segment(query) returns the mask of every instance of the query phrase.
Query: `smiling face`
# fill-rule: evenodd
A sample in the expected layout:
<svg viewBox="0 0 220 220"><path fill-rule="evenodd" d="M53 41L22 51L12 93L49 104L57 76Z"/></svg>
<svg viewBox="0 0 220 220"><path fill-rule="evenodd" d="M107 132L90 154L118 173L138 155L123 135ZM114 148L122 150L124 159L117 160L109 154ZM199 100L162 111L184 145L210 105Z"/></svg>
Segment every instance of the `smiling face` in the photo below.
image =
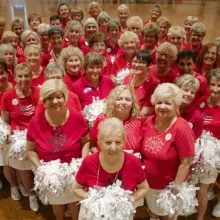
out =
<svg viewBox="0 0 220 220"><path fill-rule="evenodd" d="M18 44L18 39L14 37L10 37L9 39L8 37L8 42L7 43L11 45L12 47L13 45L13 47L16 51Z"/></svg>
<svg viewBox="0 0 220 220"><path fill-rule="evenodd" d="M208 50L204 55L203 60L203 64L208 65L214 65L215 61L216 63L217 53L217 47L215 46L211 46Z"/></svg>
<svg viewBox="0 0 220 220"><path fill-rule="evenodd" d="M104 42L98 42L94 43L94 44L91 49L93 50L91 51L98 53L99 55L103 55L106 49L106 46Z"/></svg>
<svg viewBox="0 0 220 220"><path fill-rule="evenodd" d="M80 32L80 28L79 26L75 26L70 29L68 34L67 36L68 40L69 38L70 44L73 43L78 43L80 39L81 35Z"/></svg>
<svg viewBox="0 0 220 220"><path fill-rule="evenodd" d="M24 26L20 24L14 24L12 30L20 39L22 32L23 34L24 28Z"/></svg>
<svg viewBox="0 0 220 220"><path fill-rule="evenodd" d="M155 33L149 33L147 35L146 33L143 37L144 45L146 48L154 48L156 44L156 38Z"/></svg>
<svg viewBox="0 0 220 220"><path fill-rule="evenodd" d="M44 105L46 109L54 111L58 111L62 110L65 105L65 98L63 92L59 91L59 92L52 93L51 95L44 100Z"/></svg>
<svg viewBox="0 0 220 220"><path fill-rule="evenodd" d="M62 41L63 39L61 35L57 33L58 34L53 34L50 38L50 42L54 48L55 49L61 49L62 45Z"/></svg>
<svg viewBox="0 0 220 220"><path fill-rule="evenodd" d="M184 24L184 29L187 35L188 34L189 34L190 31L192 26L194 23L193 21L186 21Z"/></svg>
<svg viewBox="0 0 220 220"><path fill-rule="evenodd" d="M215 98L219 99L220 97L220 79L217 79L217 78L213 76L210 82L209 86L209 90L211 98Z"/></svg>
<svg viewBox="0 0 220 220"><path fill-rule="evenodd" d="M132 73L135 74L142 74L142 73L147 71L148 67L146 62L142 60L137 58L138 57L134 57L132 61Z"/></svg>
<svg viewBox="0 0 220 220"><path fill-rule="evenodd" d="M131 55L135 53L137 49L137 45L135 41L131 39L129 40L128 38L124 43L122 48L126 54L130 54Z"/></svg>
<svg viewBox="0 0 220 220"><path fill-rule="evenodd" d="M176 46L176 47L179 52L182 50L183 42L184 44L184 39L178 31L175 31L169 38L170 43Z"/></svg>
<svg viewBox="0 0 220 220"><path fill-rule="evenodd" d="M168 31L168 27L166 22L160 22L159 24L160 36L161 38L165 38L167 35Z"/></svg>
<svg viewBox="0 0 220 220"><path fill-rule="evenodd" d="M153 7L155 8L152 8L150 12L151 20L155 21L156 20L160 17L160 11L157 7Z"/></svg>
<svg viewBox="0 0 220 220"><path fill-rule="evenodd" d="M39 53L39 50L35 48L30 48L30 50L29 48L25 57L26 61L30 66L34 67L36 66L40 66L41 58L41 53Z"/></svg>
<svg viewBox="0 0 220 220"><path fill-rule="evenodd" d="M78 75L80 71L82 66L79 57L75 56L70 56L67 60L65 66L65 68L67 72L68 73L75 76L79 76Z"/></svg>
<svg viewBox="0 0 220 220"><path fill-rule="evenodd" d="M67 19L68 18L70 14L69 9L67 5L64 5L60 6L59 10L59 14L62 19Z"/></svg>
<svg viewBox="0 0 220 220"><path fill-rule="evenodd" d="M101 11L99 6L97 4L93 4L90 9L90 16L95 18L99 15L100 11Z"/></svg>
<svg viewBox="0 0 220 220"><path fill-rule="evenodd" d="M157 58L156 63L158 68L161 68L165 70L168 68L170 68L173 63L174 59L173 58L170 50L165 48L159 51L157 51Z"/></svg>
<svg viewBox="0 0 220 220"><path fill-rule="evenodd" d="M204 37L202 33L198 32L194 32L194 30L191 34L190 39L191 45L194 46L198 46L202 44L203 37Z"/></svg>
<svg viewBox="0 0 220 220"><path fill-rule="evenodd" d="M125 23L127 20L129 16L128 11L124 9L125 10L120 10L118 13L119 22L121 23Z"/></svg>
<svg viewBox="0 0 220 220"><path fill-rule="evenodd" d="M118 39L120 35L120 33L119 28L116 28L112 27L109 29L109 33L108 33L110 38L113 39Z"/></svg>
<svg viewBox="0 0 220 220"><path fill-rule="evenodd" d="M33 44L37 45L38 44L38 40L36 38L33 34L29 34L31 35L27 36L25 44L25 46L27 46L31 44Z"/></svg>
<svg viewBox="0 0 220 220"><path fill-rule="evenodd" d="M1 57L4 59L8 67L9 67L13 66L14 60L14 55L12 51L10 50L6 50L2 55Z"/></svg>
<svg viewBox="0 0 220 220"><path fill-rule="evenodd" d="M37 28L40 23L40 20L38 18L34 18L30 20L30 26L33 31L37 31Z"/></svg>
<svg viewBox="0 0 220 220"><path fill-rule="evenodd" d="M91 23L87 25L85 29L85 35L89 38L95 33L97 32L97 29L95 24Z"/></svg>
<svg viewBox="0 0 220 220"><path fill-rule="evenodd" d="M48 45L49 43L49 38L47 33L41 33L39 36L41 45Z"/></svg>
<svg viewBox="0 0 220 220"><path fill-rule="evenodd" d="M17 72L15 74L15 78L16 84L19 90L20 88L21 92L22 90L26 90L30 88L31 85L32 75L29 69L27 68L25 68L21 70L17 70Z"/></svg>
<svg viewBox="0 0 220 220"><path fill-rule="evenodd" d="M179 69L180 75L188 74L193 75L194 72L193 72L195 64L194 63L192 58L187 58L188 57L184 58L180 58L178 65L179 65Z"/></svg>
<svg viewBox="0 0 220 220"><path fill-rule="evenodd" d="M88 65L87 66L87 67L85 71L85 75L86 79L90 82L95 82L99 81L99 78L101 74L103 67L102 69L102 65L90 64Z"/></svg>
<svg viewBox="0 0 220 220"><path fill-rule="evenodd" d="M195 88L183 86L181 89L180 87L180 89L182 93L182 104L189 106L194 100L195 98L196 93L196 89Z"/></svg>

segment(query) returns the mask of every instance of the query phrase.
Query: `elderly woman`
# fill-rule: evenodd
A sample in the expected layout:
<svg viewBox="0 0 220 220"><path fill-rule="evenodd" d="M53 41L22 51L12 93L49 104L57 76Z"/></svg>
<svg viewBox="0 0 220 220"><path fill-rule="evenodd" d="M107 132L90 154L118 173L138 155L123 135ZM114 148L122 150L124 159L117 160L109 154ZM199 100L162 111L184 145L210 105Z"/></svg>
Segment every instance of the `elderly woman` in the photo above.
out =
<svg viewBox="0 0 220 220"><path fill-rule="evenodd" d="M177 114L179 106L181 105L182 99L182 95L180 89L172 83L165 83L159 85L155 90L151 98L152 103L155 107L155 112L156 114L148 118L144 130L144 139L142 144L141 153L145 167L145 172L150 188L146 198L151 214L151 219L158 219L158 216L166 216L169 215L156 204L158 193L165 188L170 182L174 182L176 187L181 186L186 179L189 171L191 159L194 155L194 141L195 141L193 132L188 123ZM179 192L175 188L174 193Z"/></svg>
<svg viewBox="0 0 220 220"><path fill-rule="evenodd" d="M192 50L197 58L198 58L199 55L202 48L203 48L203 44L202 43L203 39L206 34L206 29L204 25L204 24L198 22L193 24L190 30L190 43L184 46L184 50Z"/></svg>
<svg viewBox="0 0 220 220"><path fill-rule="evenodd" d="M77 174L76 173L76 178L73 184L73 193L77 196L82 199L86 199L88 196L87 192L90 187L94 188L97 187L105 187L111 185L117 181L118 179L123 182L123 189L133 191L133 196L134 202L138 201L146 196L148 189L148 184L140 162L136 157L131 154L122 151L126 139L125 130L122 122L118 119L113 117L107 119L99 125L98 142L100 146L101 151L85 158ZM83 212L78 219L84 219Z"/></svg>
<svg viewBox="0 0 220 220"><path fill-rule="evenodd" d="M11 31L12 31L18 36L19 40L19 46L22 47L20 44L21 42L21 36L24 31L24 20L20 17L14 17L14 18L11 22Z"/></svg>
<svg viewBox="0 0 220 220"><path fill-rule="evenodd" d="M41 16L37 13L33 12L29 14L28 15L28 23L32 31L37 32L38 25L41 23Z"/></svg>
<svg viewBox="0 0 220 220"><path fill-rule="evenodd" d="M57 63L51 62L53 63L49 63L45 69L44 73L45 75L45 79L47 80L54 79L58 79L64 81L65 77L65 72L64 68ZM81 107L78 96L74 93L68 90L68 98L66 103L66 107L71 111L81 111ZM39 101L36 110L36 115L40 114L40 113L45 111L45 108L41 101Z"/></svg>
<svg viewBox="0 0 220 220"><path fill-rule="evenodd" d="M152 64L156 64L156 58L157 44L159 37L159 28L155 23L151 22L152 23L147 24L142 31L142 35L143 43L144 44L141 48L141 50L145 50L149 52L151 54L152 60Z"/></svg>
<svg viewBox="0 0 220 220"><path fill-rule="evenodd" d="M80 22L80 23L83 27L82 22L84 18L84 12L81 8L75 7L71 9L70 16L72 20Z"/></svg>
<svg viewBox="0 0 220 220"><path fill-rule="evenodd" d="M115 117L121 120L125 127L126 136L126 140L123 146L123 150L128 151L131 153L135 153L140 151L141 144L143 135L142 130L143 121L141 117L139 117L139 106L133 90L130 86L120 85L111 91L106 102L106 108L105 112L100 114L97 118L91 131L90 136L90 148L92 152L96 151L100 151L100 147L97 142L97 138L99 129L100 122L106 120L106 118Z"/></svg>
<svg viewBox="0 0 220 220"><path fill-rule="evenodd" d="M138 35L130 31L126 31L128 32L123 33L118 41L118 43L123 52L118 55L115 59L115 61L113 64L111 72L113 75L117 75L117 73L123 69L131 69L132 65L133 56L136 52L139 46L139 42Z"/></svg>
<svg viewBox="0 0 220 220"><path fill-rule="evenodd" d="M151 66L150 71L150 75L157 79L158 82L161 83L165 83L170 82L168 83L173 83L178 76L179 75L176 71L172 69L172 67L177 55L177 48L173 45L167 42L165 42L158 47L156 57L156 65Z"/></svg>
<svg viewBox="0 0 220 220"><path fill-rule="evenodd" d="M70 18L70 13L71 9L69 5L66 3L63 3L59 4L57 9L57 13L60 17L62 21L62 22L61 26L64 31L67 24L71 19Z"/></svg>
<svg viewBox="0 0 220 220"><path fill-rule="evenodd" d="M127 20L129 16L129 9L127 5L123 4L119 5L119 6L117 10L118 14L118 19L121 26L121 28L122 32L126 32L128 29L127 24Z"/></svg>
<svg viewBox="0 0 220 220"><path fill-rule="evenodd" d="M77 111L70 111L65 105L68 98L68 91L66 85L60 80L52 79L47 81L41 86L40 99L47 110L36 116L31 120L27 135L27 147L28 157L35 167L38 168L41 166L40 160L47 162L59 159L61 163L70 163L73 158L80 158L87 155L82 155L82 150L88 139L87 134L88 130L87 125L81 113ZM59 197L49 198L49 202L52 206L56 219L60 220L64 219L65 210L64 205L68 203L72 216L72 220L77 220L79 206L76 206L77 199L69 193L65 193ZM60 140L56 141L59 136Z"/></svg>
<svg viewBox="0 0 220 220"><path fill-rule="evenodd" d="M168 36L167 36L169 28L171 27L171 24L169 20L165 17L161 17L157 20L156 24L158 25L160 32L158 41L158 45L162 44L163 43L168 41Z"/></svg>
<svg viewBox="0 0 220 220"><path fill-rule="evenodd" d="M59 64L65 69L66 73L65 77L64 78L64 82L69 90L70 89L71 89L73 81L74 82L75 82L82 77L84 73L83 74L82 68L84 59L83 56L82 51L78 48L70 46L68 47L63 49L60 55L59 60Z"/></svg>
<svg viewBox="0 0 220 220"><path fill-rule="evenodd" d="M110 58L106 52L107 43L107 39L106 35L100 32L96 32L91 38L89 42L89 47L90 47L92 52L94 52L98 54L102 57L103 61L103 68L102 75L110 76L111 73L112 63L110 59Z"/></svg>
<svg viewBox="0 0 220 220"><path fill-rule="evenodd" d="M15 76L16 86L12 89L4 94L2 98L1 105L1 114L2 118L6 123L10 125L12 135L15 130L18 131L22 131L28 128L29 123L32 117L34 116L36 107L39 99L39 88L31 86L32 75L32 71L31 66L25 63L23 63L16 65L14 74ZM9 166L6 166L4 169L5 176L11 186L11 195L14 200L20 200L21 196L16 184L16 180L15 169L19 172L26 191L29 197L30 207L33 211L38 211L39 207L38 205L37 198L32 190L33 188L33 180L30 161L27 159L20 160L13 158L9 158Z"/></svg>
<svg viewBox="0 0 220 220"><path fill-rule="evenodd" d="M87 105L92 104L94 98L105 99L106 99L110 92L114 87L114 85L112 81L109 77L106 76L101 74L103 70L103 66L104 66L102 58L99 54L92 52L90 52L85 56L83 68L85 73L84 74L80 79L72 84L72 86L71 91L77 94L79 98L81 105L82 109Z"/></svg>
<svg viewBox="0 0 220 220"><path fill-rule="evenodd" d="M150 9L149 11L150 15L150 20L144 22L144 25L148 25L147 24L152 22L156 23L159 18L162 14L162 10L159 4L153 4Z"/></svg>
<svg viewBox="0 0 220 220"><path fill-rule="evenodd" d="M90 16L91 17L95 19L96 21L98 16L102 10L101 5L97 2L91 2L88 6L88 12Z"/></svg>
<svg viewBox="0 0 220 220"><path fill-rule="evenodd" d="M98 28L99 26L99 32L101 32L105 34L107 37L108 32L107 31L107 24L109 20L110 22L110 16L105 12L100 12L100 13L97 18Z"/></svg>
<svg viewBox="0 0 220 220"><path fill-rule="evenodd" d="M140 107L141 113L143 115L147 117L148 116L153 112L153 107L150 101L152 95L154 91L158 84L156 80L152 77L149 74L149 67L151 63L151 59L150 53L144 50L138 50L134 55L132 62L132 67L131 74L127 75L124 80L123 83L125 85L129 85L133 88Z"/></svg>
<svg viewBox="0 0 220 220"><path fill-rule="evenodd" d="M40 46L36 45L30 45L25 48L24 53L26 63L30 65L32 69L32 86L40 87L44 82L45 81L44 72L44 68L40 65L41 63L41 50Z"/></svg>
<svg viewBox="0 0 220 220"><path fill-rule="evenodd" d="M217 56L218 52L217 47L214 43L209 43L205 45L204 46L201 50L196 62L196 66L195 71L198 71L201 75L206 76L208 73L210 71L215 68L216 68Z"/></svg>
<svg viewBox="0 0 220 220"><path fill-rule="evenodd" d="M186 33L186 43L189 44L190 44L190 31L193 24L199 22L198 18L194 16L189 16L185 19L184 24L184 29Z"/></svg>
<svg viewBox="0 0 220 220"><path fill-rule="evenodd" d="M49 52L51 48L48 35L48 31L50 27L50 25L44 23L40 23L42 24L39 24L37 29L37 33L39 37L40 41L41 50L43 54L45 53L49 53Z"/></svg>
<svg viewBox="0 0 220 220"><path fill-rule="evenodd" d="M12 48L14 47L8 44L3 44L1 45L0 46L0 57L4 59L6 61L8 72L8 81L14 85L15 85L14 74L14 68L17 62L17 60L14 48Z"/></svg>
<svg viewBox="0 0 220 220"><path fill-rule="evenodd" d="M200 85L199 80L188 74L182 76L177 79L176 84L180 89L182 93L182 102L179 108L180 116L186 120L189 124L193 131L196 139L199 138L202 133L203 129L203 119L201 114L199 110L193 104L194 101L198 90Z"/></svg>
<svg viewBox="0 0 220 220"><path fill-rule="evenodd" d="M204 122L204 130L209 131L215 138L220 139L220 132L219 128L220 124L220 113L219 115L220 108L220 71L219 69L215 69L210 72L206 76L209 88L210 95L205 97L201 97L196 104L202 114ZM210 184L215 183L218 174L218 170L213 168L214 169L209 172L211 173L203 172L205 173L201 176L200 183L200 190L198 194L198 199L199 203L198 210L197 220L203 220L206 211L208 200L208 189L210 185Z"/></svg>

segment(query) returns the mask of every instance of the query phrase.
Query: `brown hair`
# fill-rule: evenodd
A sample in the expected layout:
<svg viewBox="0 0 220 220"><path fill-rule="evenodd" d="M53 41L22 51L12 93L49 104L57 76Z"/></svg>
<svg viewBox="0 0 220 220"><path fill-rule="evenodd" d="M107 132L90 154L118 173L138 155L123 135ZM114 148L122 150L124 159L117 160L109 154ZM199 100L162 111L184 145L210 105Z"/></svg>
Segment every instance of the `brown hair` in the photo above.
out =
<svg viewBox="0 0 220 220"><path fill-rule="evenodd" d="M36 18L40 21L41 24L41 17L38 13L32 12L28 15L28 21L29 25L31 21L32 20Z"/></svg>

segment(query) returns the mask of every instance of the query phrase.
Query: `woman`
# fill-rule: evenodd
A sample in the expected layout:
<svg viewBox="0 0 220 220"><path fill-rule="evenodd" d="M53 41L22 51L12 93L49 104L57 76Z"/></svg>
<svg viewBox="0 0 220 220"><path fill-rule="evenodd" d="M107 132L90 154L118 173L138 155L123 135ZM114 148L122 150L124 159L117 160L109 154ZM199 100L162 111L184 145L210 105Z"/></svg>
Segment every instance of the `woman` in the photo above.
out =
<svg viewBox="0 0 220 220"><path fill-rule="evenodd" d="M186 33L186 44L190 44L190 31L193 24L199 22L198 18L194 16L189 16L185 19L184 24L184 29Z"/></svg>
<svg viewBox="0 0 220 220"><path fill-rule="evenodd" d="M82 22L84 18L84 12L81 8L77 7L75 7L71 9L70 16L72 20L80 22L81 25L83 26Z"/></svg>
<svg viewBox="0 0 220 220"><path fill-rule="evenodd" d="M180 89L182 94L182 102L179 108L180 116L186 120L189 124L193 131L196 139L200 137L202 133L203 129L203 121L202 116L198 109L197 109L193 103L195 101L196 93L198 90L200 85L198 79L197 79L192 76L188 74L184 75L183 75L177 79L176 84Z"/></svg>
<svg viewBox="0 0 220 220"><path fill-rule="evenodd" d="M17 61L14 48L12 48L14 47L8 44L3 44L1 45L0 46L0 57L4 59L6 61L8 72L8 81L13 85L17 84L15 83L14 74L14 68L17 62Z"/></svg>
<svg viewBox="0 0 220 220"><path fill-rule="evenodd" d="M79 79L84 75L84 72L82 70L83 62L84 60L82 52L80 49L75 47L70 46L68 47L63 49L60 55L59 60L60 65L65 69L66 73L64 78L64 82L69 90L71 89L72 85L72 83L77 81Z"/></svg>
<svg viewBox="0 0 220 220"><path fill-rule="evenodd" d="M111 74L115 76L123 69L131 69L133 56L137 50L139 46L139 42L138 35L130 31L127 31L121 35L119 41L118 39L118 43L123 52L116 56L115 61L112 66Z"/></svg>
<svg viewBox="0 0 220 220"><path fill-rule="evenodd" d="M153 107L150 101L152 95L154 91L158 84L156 80L152 77L149 74L149 69L151 62L151 57L148 51L140 50L134 54L134 57L132 63L132 67L131 74L127 75L124 80L123 83L125 85L129 85L133 88L140 107L141 113L143 116L148 117L153 111Z"/></svg>
<svg viewBox="0 0 220 220"><path fill-rule="evenodd" d="M209 131L215 138L220 139L220 132L219 128L220 124L220 113L219 115L220 107L220 71L219 69L215 69L206 75L208 76L206 76L209 88L210 95L205 97L201 97L196 104L198 108L202 114L204 123L204 130ZM206 210L208 202L208 191L210 184L216 183L215 182L218 174L218 170L213 168L212 172L210 172L211 176L210 174L206 172L201 176L199 185L200 189L198 193L198 200L199 204L198 209L197 220L203 220Z"/></svg>
<svg viewBox="0 0 220 220"><path fill-rule="evenodd" d="M42 54L42 55L45 54L49 53L51 49L51 45L50 44L48 35L48 31L50 27L50 25L44 23L40 23L42 24L39 24L37 29L37 33L39 37L40 43Z"/></svg>
<svg viewBox="0 0 220 220"><path fill-rule="evenodd" d="M61 26L63 30L64 31L67 24L71 19L70 18L70 13L71 9L69 5L66 3L63 3L59 4L57 9L57 13L61 18L62 21Z"/></svg>
<svg viewBox="0 0 220 220"><path fill-rule="evenodd" d="M93 152L98 150L100 152L100 147L97 142L99 127L99 123L111 117L115 117L122 121L125 127L126 139L125 144L124 142L123 150L129 151L131 153L135 153L140 151L141 144L143 135L142 134L142 130L143 121L141 117L139 117L139 106L132 88L124 85L120 85L111 91L106 102L106 108L105 112L100 114L97 118L91 131L90 136L90 148Z"/></svg>
<svg viewBox="0 0 220 220"><path fill-rule="evenodd" d="M139 200L143 198L147 193L148 189L148 185L140 162L136 157L128 153L122 151L125 140L125 130L122 123L119 119L113 117L107 119L99 125L98 141L101 148L101 151L85 158L77 174L73 184L73 193L77 196L82 199L88 198L87 192L90 187L95 188L100 187L106 187L115 183L117 179L121 180L123 184L121 187L125 190L129 190L133 192L133 197L134 203ZM83 219L83 211L78 219Z"/></svg>
<svg viewBox="0 0 220 220"><path fill-rule="evenodd" d="M209 43L205 45L204 45L200 52L200 53L197 59L196 64L195 70L199 72L201 75L206 76L210 70L217 68L216 67L217 57L218 52L217 47L214 43Z"/></svg>
<svg viewBox="0 0 220 220"><path fill-rule="evenodd" d="M128 31L127 22L128 17L129 19L129 9L127 5L123 4L119 5L119 6L117 10L118 14L118 19L121 26L122 33L123 32L124 32Z"/></svg>
<svg viewBox="0 0 220 220"><path fill-rule="evenodd" d="M2 98L1 105L1 114L3 121L10 125L12 135L15 130L23 131L28 128L29 123L32 117L34 116L36 107L39 99L39 89L31 86L32 75L32 71L31 66L25 63L22 63L15 66L15 76L16 86L12 89L4 94ZM17 187L15 169L19 172L26 191L29 197L30 207L33 211L38 211L39 207L36 196L32 190L33 188L33 178L31 170L31 165L29 159L20 160L12 158L9 158L9 165L4 167L4 173L6 178L11 186L11 195L14 200L20 200L21 196L19 192ZM10 142L10 136L9 139Z"/></svg>
<svg viewBox="0 0 220 220"><path fill-rule="evenodd" d="M96 53L92 52L90 52L85 56L83 68L85 73L84 74L80 79L72 84L72 86L71 91L78 95L81 105L82 109L87 105L92 104L94 98L105 99L106 99L110 92L114 87L112 80L108 77L101 74L103 70L103 61L101 56Z"/></svg>
<svg viewBox="0 0 220 220"><path fill-rule="evenodd" d="M73 158L80 158L87 155L82 155L82 151L84 144L88 141L87 134L88 130L86 122L80 112L75 111L71 111L65 106L68 96L68 91L65 85L61 80L52 79L45 82L41 87L40 98L46 109L46 111L36 116L31 120L27 135L27 145L28 157L35 167L38 168L41 166L40 160L47 162L59 159L61 163L70 163ZM72 217L73 220L77 220L79 206L76 205L77 198L73 197L70 192L56 198L50 198L49 202L52 206L57 220L64 220L65 209L64 206L68 202Z"/></svg>
<svg viewBox="0 0 220 220"><path fill-rule="evenodd" d="M33 13L28 14L28 23L32 31L37 32L37 29L39 25L41 22L41 16L37 13L31 12Z"/></svg>
<svg viewBox="0 0 220 220"><path fill-rule="evenodd" d="M0 43L2 43L1 40L3 34L5 30L6 24L6 22L5 17L4 19L1 15L0 18Z"/></svg>
<svg viewBox="0 0 220 220"><path fill-rule="evenodd" d="M162 10L159 4L153 4L150 9L150 11L149 9L151 19L147 21L144 22L144 26L148 24L149 23L153 22L156 23L159 18L162 14Z"/></svg>
<svg viewBox="0 0 220 220"><path fill-rule="evenodd" d="M141 153L145 167L145 172L150 188L146 198L148 206L150 210L150 215L152 219L158 219L158 216L167 216L163 219L168 219L167 213L159 207L156 204L158 194L171 182L174 182L176 189L174 189L174 194L178 193L177 187L182 185L182 184L186 179L189 172L191 159L194 155L194 140L195 142L193 131L185 120L178 116L177 112L182 100L182 95L179 88L173 84L169 83L165 83L159 85L154 92L151 99L152 103L155 107L155 112L156 114L148 118L144 130L144 139L142 144Z"/></svg>
<svg viewBox="0 0 220 220"><path fill-rule="evenodd" d="M101 5L97 2L91 2L88 6L88 12L91 18L94 18L97 22L97 18L100 13L102 10Z"/></svg>
<svg viewBox="0 0 220 220"><path fill-rule="evenodd" d="M156 65L152 65L150 68L150 75L155 78L158 82L159 84L164 83L173 83L178 76L179 76L178 72L176 70L172 69L173 64L176 59L177 53L177 48L173 45L167 42L165 42L158 47L156 57Z"/></svg>
<svg viewBox="0 0 220 220"><path fill-rule="evenodd" d="M163 43L168 41L168 36L167 36L169 28L171 27L171 24L169 20L165 17L161 17L157 20L156 24L158 25L160 32L158 42L158 46Z"/></svg>
<svg viewBox="0 0 220 220"><path fill-rule="evenodd" d="M158 26L154 23L152 22L148 24L147 24L142 31L142 37L144 45L141 48L141 50L145 50L149 52L151 54L152 60L152 64L156 64L156 60L157 44L159 37L159 30Z"/></svg>
<svg viewBox="0 0 220 220"><path fill-rule="evenodd" d="M24 20L20 17L14 17L14 18L11 22L11 31L15 33L18 37L19 38L19 42L18 46L21 48L22 48L21 41L21 36L24 31L25 27L24 29Z"/></svg>
<svg viewBox="0 0 220 220"><path fill-rule="evenodd" d="M107 37L108 32L107 31L107 24L110 20L110 16L105 12L100 12L100 13L97 18L98 28L99 26L99 32L101 32L105 34Z"/></svg>
<svg viewBox="0 0 220 220"><path fill-rule="evenodd" d="M24 51L24 55L25 57L26 63L30 65L32 69L32 86L39 87L43 84L45 80L44 73L44 68L40 65L41 61L41 48L37 45L30 45L26 47Z"/></svg>

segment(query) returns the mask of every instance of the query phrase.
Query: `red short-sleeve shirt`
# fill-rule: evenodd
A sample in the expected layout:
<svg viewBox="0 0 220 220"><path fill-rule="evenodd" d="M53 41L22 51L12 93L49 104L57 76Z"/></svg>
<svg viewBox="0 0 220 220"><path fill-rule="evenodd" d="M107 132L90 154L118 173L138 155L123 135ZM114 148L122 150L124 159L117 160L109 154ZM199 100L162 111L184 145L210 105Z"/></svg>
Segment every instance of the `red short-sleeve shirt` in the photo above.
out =
<svg viewBox="0 0 220 220"><path fill-rule="evenodd" d="M80 158L82 149L80 141L82 137L86 135L88 131L87 125L81 113L76 111L70 111L69 117L64 125L53 128L47 121L45 117L45 113L44 112L39 115L36 115L31 121L28 129L27 138L28 141L34 142L37 144L36 148L39 158L44 160L46 163L53 160L60 159L62 164L65 162L70 163L73 158Z"/></svg>
<svg viewBox="0 0 220 220"><path fill-rule="evenodd" d="M143 138L142 127L143 123L143 119L141 118L133 119L129 118L123 122L125 128L126 138L125 144L123 148L123 150L132 150L135 152L140 152L141 143ZM92 129L90 133L90 141L92 142L96 142L97 144L98 130L99 123L103 121L107 118L105 114L103 113L101 113L97 118Z"/></svg>
<svg viewBox="0 0 220 220"><path fill-rule="evenodd" d="M24 98L20 98L16 93L15 89L13 89L5 93L2 98L1 105L1 110L9 112L10 123L12 131L17 129L22 130L27 129L30 121L33 116L35 115L35 111L39 98L39 88L35 87L31 87L32 91L30 95L28 97Z"/></svg>
<svg viewBox="0 0 220 220"><path fill-rule="evenodd" d="M174 123L166 132L160 133L155 129L155 120L156 116L155 115L148 118L144 129L144 140L141 148L141 152L142 156L145 166L145 171L146 175L150 188L159 190L165 188L170 182L174 181L180 164L180 159L182 159L194 156L194 144L195 140L193 132L186 121L180 117L176 119Z"/></svg>
<svg viewBox="0 0 220 220"><path fill-rule="evenodd" d="M84 186L87 190L91 187L95 187L96 185L100 187L106 187L113 184L117 179L121 180L122 181L122 185L121 187L125 190L129 190L133 192L134 192L137 186L138 185L142 183L146 178L144 171L141 166L141 164L139 160L133 155L128 153L124 153L124 163L122 167L119 172L113 173L109 173L104 170L100 164L99 159L99 153L95 153L85 158L76 175L76 180L80 185ZM99 167L100 165L100 171L98 176L98 174Z"/></svg>
<svg viewBox="0 0 220 220"><path fill-rule="evenodd" d="M72 74L66 73L66 74L64 78L64 82L67 86L69 90L71 89L72 85L72 83L76 82L77 80L81 78L81 76L85 75L84 74L83 70L82 72L81 70L77 76L70 75Z"/></svg>
<svg viewBox="0 0 220 220"><path fill-rule="evenodd" d="M106 52L107 52L109 56L116 56L118 52L120 49L119 45L117 44L114 46L113 47L110 43L110 40L108 40L108 42Z"/></svg>
<svg viewBox="0 0 220 220"><path fill-rule="evenodd" d="M45 81L45 77L44 72L45 68L42 68L42 72L41 73L37 78L33 78L31 83L33 87L34 86L37 87L41 87L41 86Z"/></svg>

